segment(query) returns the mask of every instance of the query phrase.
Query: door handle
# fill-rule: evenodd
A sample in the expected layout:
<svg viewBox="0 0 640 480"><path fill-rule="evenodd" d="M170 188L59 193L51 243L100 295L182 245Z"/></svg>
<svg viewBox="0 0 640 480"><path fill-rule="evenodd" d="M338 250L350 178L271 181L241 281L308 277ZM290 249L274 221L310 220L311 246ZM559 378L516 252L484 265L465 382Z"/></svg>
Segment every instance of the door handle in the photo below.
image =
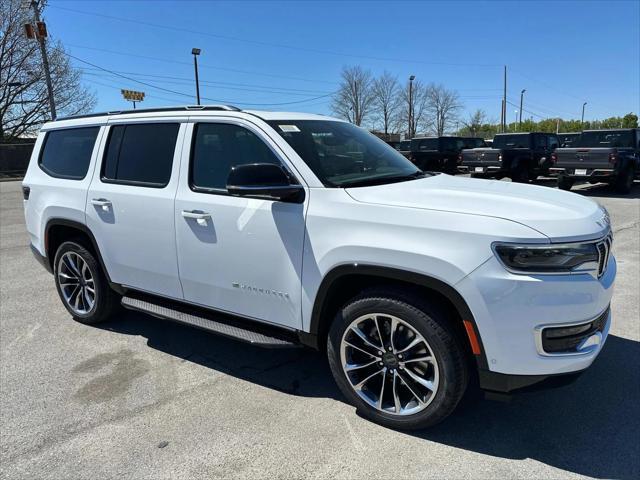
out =
<svg viewBox="0 0 640 480"><path fill-rule="evenodd" d="M206 226L207 219L211 219L211 215L209 213L195 210L182 210L181 214L184 218L191 219L195 219L199 225Z"/></svg>
<svg viewBox="0 0 640 480"><path fill-rule="evenodd" d="M103 198L100 198L96 199L92 199L91 201L92 205L99 207L101 207L103 211L108 211L109 209L112 205L111 201Z"/></svg>

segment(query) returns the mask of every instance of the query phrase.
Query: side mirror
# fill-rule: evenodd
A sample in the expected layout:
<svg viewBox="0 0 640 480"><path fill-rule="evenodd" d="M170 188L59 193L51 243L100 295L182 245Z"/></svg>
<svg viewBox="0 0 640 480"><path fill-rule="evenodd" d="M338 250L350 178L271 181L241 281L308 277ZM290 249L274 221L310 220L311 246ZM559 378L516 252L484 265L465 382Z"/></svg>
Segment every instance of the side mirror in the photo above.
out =
<svg viewBox="0 0 640 480"><path fill-rule="evenodd" d="M303 203L305 196L304 188L300 185L291 183L289 177L282 167L276 164L264 163L257 163L234 166L231 170L227 182L227 190L231 195L238 196L245 196L258 197L281 201L285 201L295 203Z"/></svg>

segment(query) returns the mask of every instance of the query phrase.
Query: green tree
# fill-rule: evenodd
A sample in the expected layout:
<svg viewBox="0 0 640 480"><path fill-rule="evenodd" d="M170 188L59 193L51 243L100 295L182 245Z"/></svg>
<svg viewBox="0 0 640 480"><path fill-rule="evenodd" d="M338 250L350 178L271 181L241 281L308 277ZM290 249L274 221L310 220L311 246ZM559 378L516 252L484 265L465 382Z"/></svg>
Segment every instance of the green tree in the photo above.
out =
<svg viewBox="0 0 640 480"><path fill-rule="evenodd" d="M623 117L622 122L622 127L625 128L637 128L638 126L638 115L632 113L628 113Z"/></svg>

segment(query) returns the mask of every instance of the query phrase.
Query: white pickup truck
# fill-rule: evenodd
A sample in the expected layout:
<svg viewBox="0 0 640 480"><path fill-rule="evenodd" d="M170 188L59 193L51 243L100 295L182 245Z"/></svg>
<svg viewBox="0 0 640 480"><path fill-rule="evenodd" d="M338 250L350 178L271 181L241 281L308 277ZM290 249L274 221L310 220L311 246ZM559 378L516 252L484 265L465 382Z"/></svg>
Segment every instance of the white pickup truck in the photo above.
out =
<svg viewBox="0 0 640 480"><path fill-rule="evenodd" d="M89 324L113 318L121 306L267 347L305 346L325 350L340 391L368 418L394 428L423 428L442 420L453 411L474 376L486 391L510 392L560 374L574 374L587 368L601 351L611 323L610 304L616 272L608 213L594 202L571 193L535 186L424 173L398 152L364 130L340 120L310 114L243 111L226 105L115 112L65 119L46 124L39 135L23 185L26 222L34 255L53 275L61 301L74 319Z"/></svg>

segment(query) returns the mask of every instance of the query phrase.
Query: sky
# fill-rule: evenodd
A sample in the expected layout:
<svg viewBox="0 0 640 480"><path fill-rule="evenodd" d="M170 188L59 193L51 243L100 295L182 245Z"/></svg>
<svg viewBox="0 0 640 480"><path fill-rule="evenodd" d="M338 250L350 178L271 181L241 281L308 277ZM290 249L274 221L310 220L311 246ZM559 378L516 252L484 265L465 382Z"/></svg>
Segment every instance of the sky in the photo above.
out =
<svg viewBox="0 0 640 480"><path fill-rule="evenodd" d="M523 118L580 118L583 103L587 101L585 121L640 111L640 1L435 2L293 1L88 1L50 0L44 14L50 35L62 41L75 66L83 70L83 82L97 93L96 112L131 107L120 95L120 89L145 91L144 107L195 104L195 92L192 47L200 48L199 64L202 104L229 103L245 108L330 114L331 93L337 89L343 66L359 65L377 75L387 70L404 84L411 74L424 83L435 82L457 91L464 106L463 116L482 108L491 120L499 121L503 79L503 65L507 65L508 121L516 120L521 90L525 88Z"/></svg>

